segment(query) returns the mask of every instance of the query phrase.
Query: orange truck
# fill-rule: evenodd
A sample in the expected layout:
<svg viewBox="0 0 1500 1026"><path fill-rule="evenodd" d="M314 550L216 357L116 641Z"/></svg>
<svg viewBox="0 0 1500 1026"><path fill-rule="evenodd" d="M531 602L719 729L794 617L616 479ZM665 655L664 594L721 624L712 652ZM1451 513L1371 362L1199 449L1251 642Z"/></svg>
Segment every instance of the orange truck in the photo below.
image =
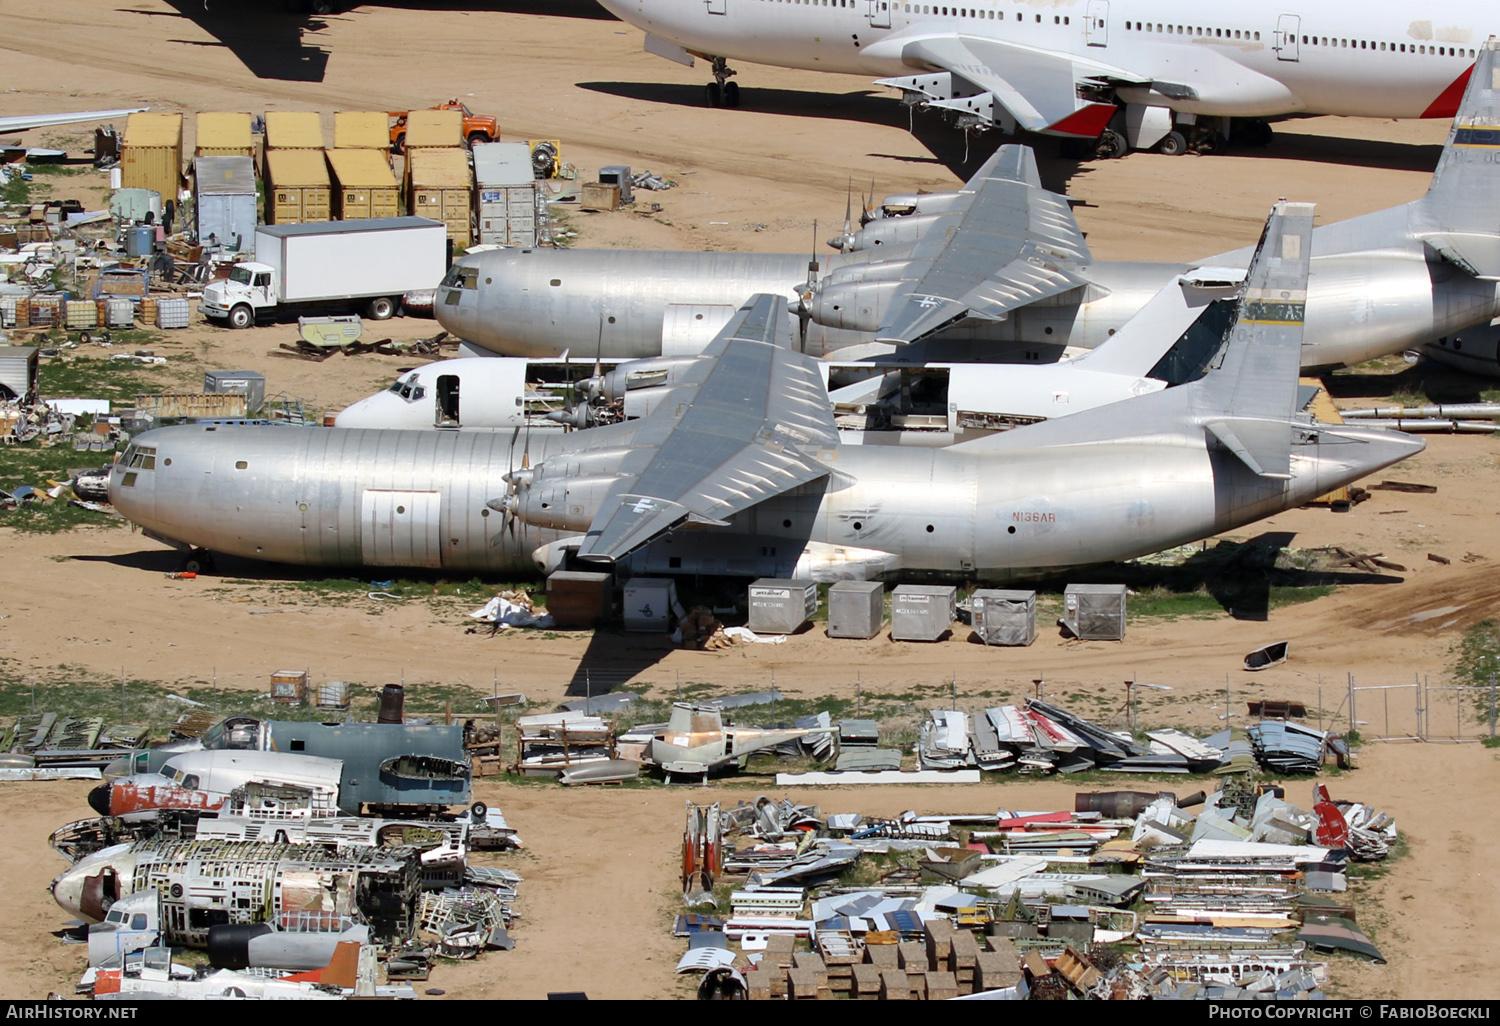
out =
<svg viewBox="0 0 1500 1026"><path fill-rule="evenodd" d="M498 122L494 117L475 114L455 97L429 109L460 111L463 119L463 134L466 144L471 147L475 144L499 140ZM392 151L398 153L404 152L406 128L409 111L392 111L387 114L395 119L390 128L390 139Z"/></svg>

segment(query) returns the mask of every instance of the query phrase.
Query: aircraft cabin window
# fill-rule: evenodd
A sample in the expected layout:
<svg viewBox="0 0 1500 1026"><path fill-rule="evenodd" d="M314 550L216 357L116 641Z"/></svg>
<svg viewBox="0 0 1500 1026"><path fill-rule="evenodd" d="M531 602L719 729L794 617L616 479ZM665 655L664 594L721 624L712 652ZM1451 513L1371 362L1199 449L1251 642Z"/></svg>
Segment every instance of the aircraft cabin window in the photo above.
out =
<svg viewBox="0 0 1500 1026"><path fill-rule="evenodd" d="M198 775L186 775L181 782L182 787L189 790L198 790L200 781Z"/></svg>
<svg viewBox="0 0 1500 1026"><path fill-rule="evenodd" d="M1260 33L1258 31L1254 33L1254 39L1259 42L1260 37Z"/></svg>
<svg viewBox="0 0 1500 1026"><path fill-rule="evenodd" d="M556 278L551 279L549 283L551 287L561 287L561 280Z"/></svg>

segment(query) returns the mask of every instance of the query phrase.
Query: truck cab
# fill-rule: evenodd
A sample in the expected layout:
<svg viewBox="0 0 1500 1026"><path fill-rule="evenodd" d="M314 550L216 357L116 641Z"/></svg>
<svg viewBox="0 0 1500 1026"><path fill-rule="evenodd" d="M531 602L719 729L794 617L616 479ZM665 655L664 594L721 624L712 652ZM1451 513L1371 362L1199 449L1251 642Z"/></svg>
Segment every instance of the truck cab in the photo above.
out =
<svg viewBox="0 0 1500 1026"><path fill-rule="evenodd" d="M201 310L207 318L226 320L231 328L249 328L260 316L269 316L279 302L276 290L274 268L264 263L246 262L234 265L228 279L214 281L205 287L201 302Z"/></svg>

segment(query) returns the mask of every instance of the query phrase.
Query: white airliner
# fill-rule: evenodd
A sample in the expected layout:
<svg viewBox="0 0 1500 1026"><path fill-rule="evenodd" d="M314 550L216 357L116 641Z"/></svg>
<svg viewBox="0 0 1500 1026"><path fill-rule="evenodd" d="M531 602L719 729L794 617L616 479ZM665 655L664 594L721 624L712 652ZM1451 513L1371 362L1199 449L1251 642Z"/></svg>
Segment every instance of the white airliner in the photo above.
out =
<svg viewBox="0 0 1500 1026"><path fill-rule="evenodd" d="M1341 115L1392 118L1452 118L1480 44L1500 27L1500 8L1478 0L1426 0L1392 5L1341 0L1206 2L1199 0L958 0L957 5L874 0L599 0L614 15L646 32L645 50L690 66L695 56L711 61L715 81L706 88L710 105L737 106L740 93L728 60L812 70L882 76L879 83L901 89L904 102L940 109L962 128L995 128L1099 139L1099 156L1121 156L1129 148L1174 153L1223 145L1231 117L1242 140L1263 145L1271 136L1264 119L1296 115Z"/></svg>

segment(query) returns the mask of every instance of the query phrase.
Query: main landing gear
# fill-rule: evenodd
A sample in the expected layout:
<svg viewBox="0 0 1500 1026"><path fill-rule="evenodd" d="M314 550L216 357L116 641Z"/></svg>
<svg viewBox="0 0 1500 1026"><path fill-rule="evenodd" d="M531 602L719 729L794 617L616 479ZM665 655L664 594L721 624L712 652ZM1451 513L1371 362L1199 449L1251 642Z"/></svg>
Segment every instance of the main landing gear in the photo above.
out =
<svg viewBox="0 0 1500 1026"><path fill-rule="evenodd" d="M705 87L706 104L711 107L737 108L740 104L740 89L738 84L729 79L737 73L728 67L725 58L715 56L712 60L712 69L715 81Z"/></svg>

